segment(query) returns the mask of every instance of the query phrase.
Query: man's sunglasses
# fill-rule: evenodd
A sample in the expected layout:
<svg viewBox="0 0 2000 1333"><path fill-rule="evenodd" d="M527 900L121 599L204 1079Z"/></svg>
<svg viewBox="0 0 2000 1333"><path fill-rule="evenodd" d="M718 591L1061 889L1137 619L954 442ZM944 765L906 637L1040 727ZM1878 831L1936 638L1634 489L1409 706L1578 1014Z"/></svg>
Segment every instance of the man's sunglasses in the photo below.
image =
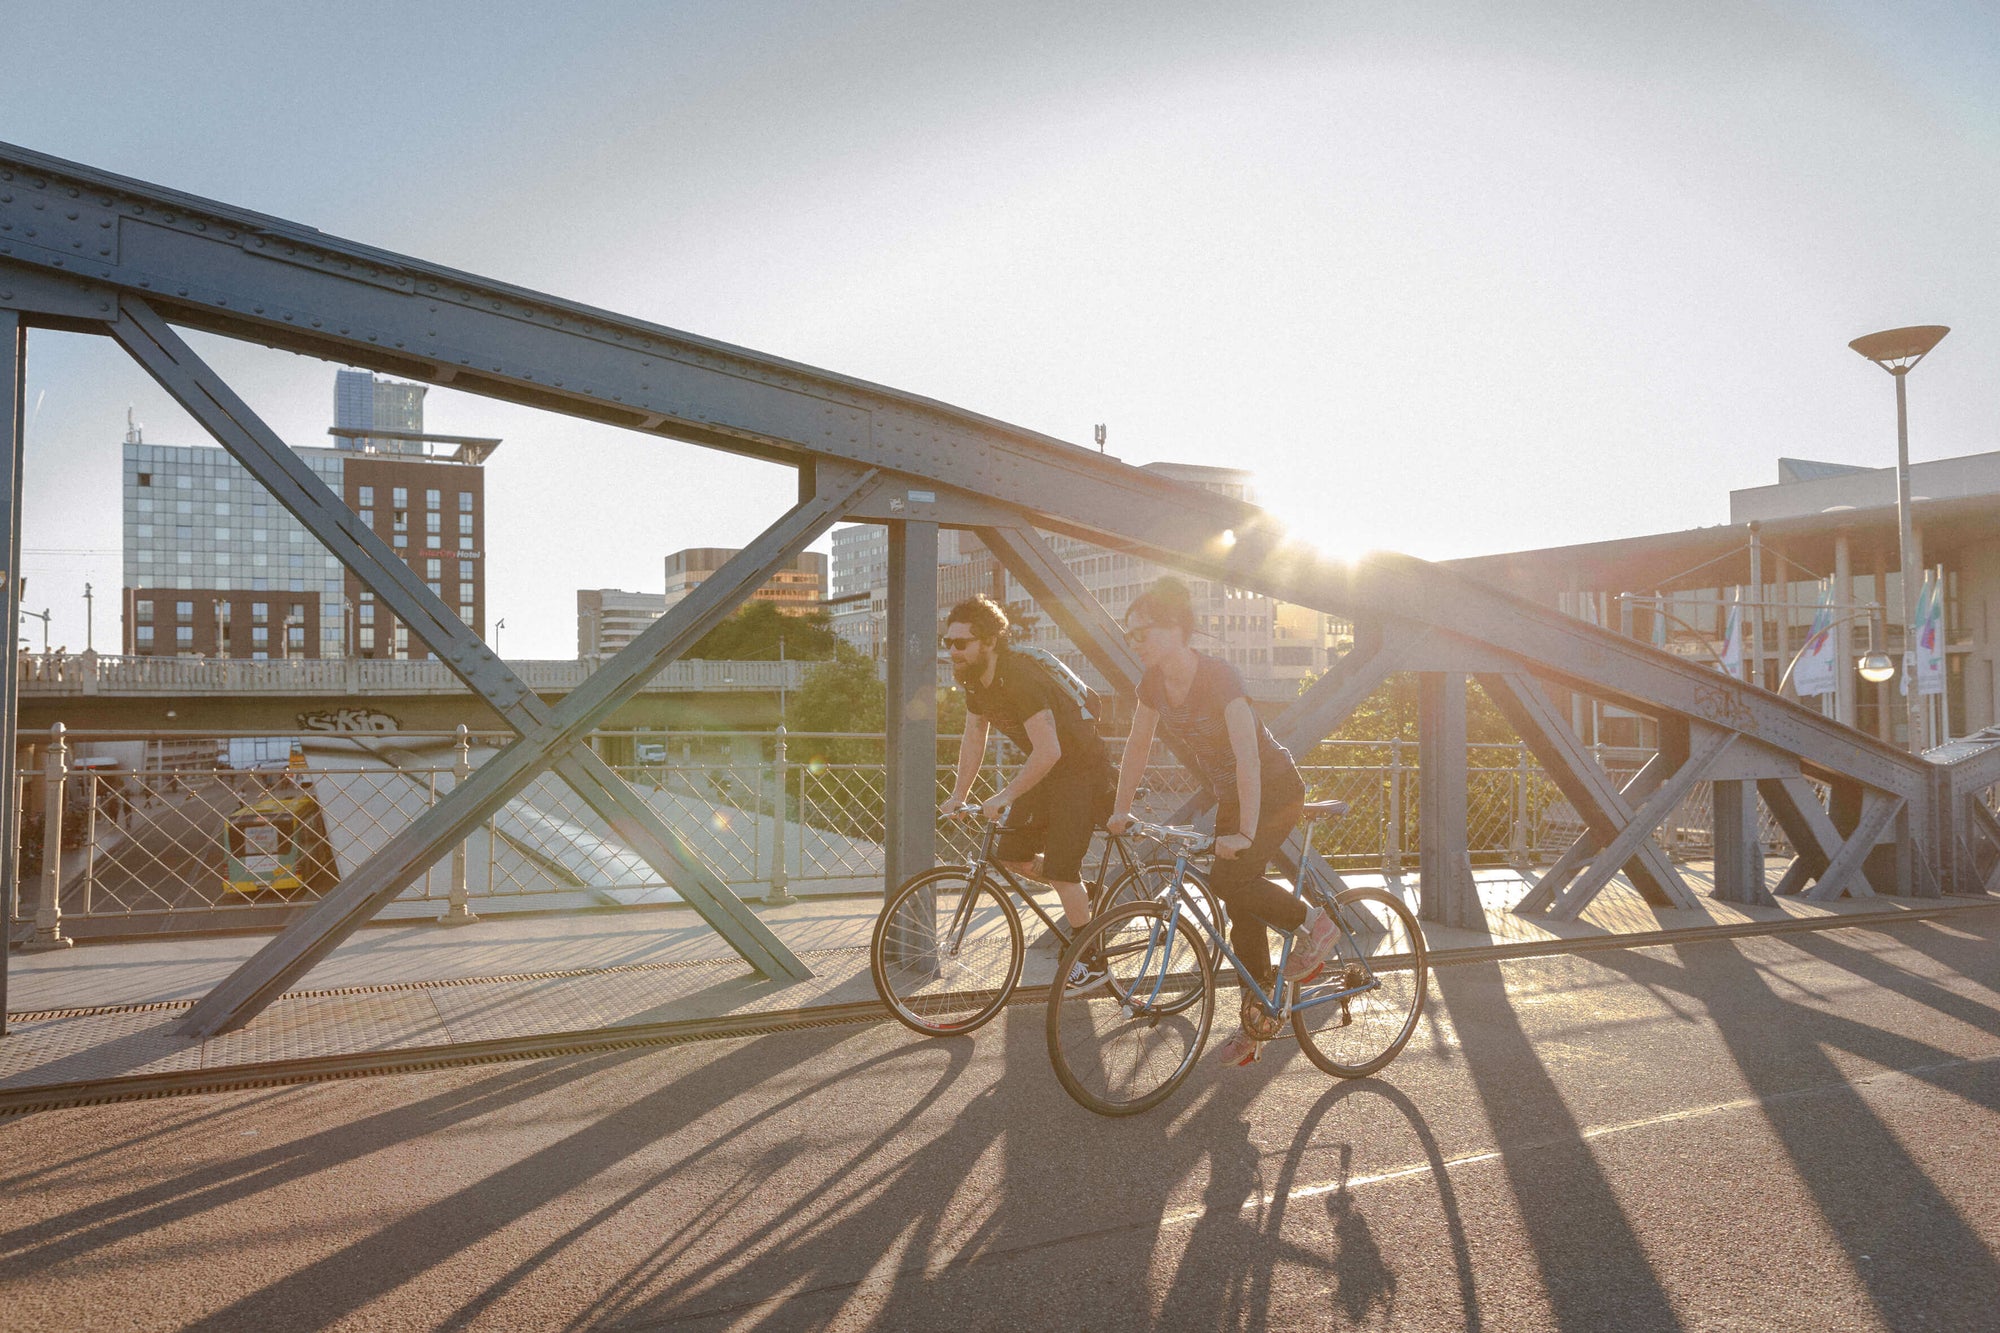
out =
<svg viewBox="0 0 2000 1333"><path fill-rule="evenodd" d="M980 641L975 637L947 637L941 636L940 643L943 648L954 651L965 649Z"/></svg>

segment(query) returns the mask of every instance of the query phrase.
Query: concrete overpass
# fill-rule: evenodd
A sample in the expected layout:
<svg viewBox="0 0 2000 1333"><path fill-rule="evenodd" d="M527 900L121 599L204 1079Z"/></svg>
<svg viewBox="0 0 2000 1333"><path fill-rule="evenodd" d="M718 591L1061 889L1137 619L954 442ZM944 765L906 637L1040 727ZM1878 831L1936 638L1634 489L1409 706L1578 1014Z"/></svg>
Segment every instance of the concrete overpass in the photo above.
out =
<svg viewBox="0 0 2000 1333"><path fill-rule="evenodd" d="M447 732L462 723L476 731L504 731L505 721L442 662L434 660L304 659L259 661L83 654L19 655L19 726L28 735L59 721L76 731L148 731L374 734L410 731ZM608 729L768 729L778 724L781 692L799 689L812 662L684 660L668 663L601 723ZM552 705L580 687L599 664L557 659L508 662L524 685Z"/></svg>

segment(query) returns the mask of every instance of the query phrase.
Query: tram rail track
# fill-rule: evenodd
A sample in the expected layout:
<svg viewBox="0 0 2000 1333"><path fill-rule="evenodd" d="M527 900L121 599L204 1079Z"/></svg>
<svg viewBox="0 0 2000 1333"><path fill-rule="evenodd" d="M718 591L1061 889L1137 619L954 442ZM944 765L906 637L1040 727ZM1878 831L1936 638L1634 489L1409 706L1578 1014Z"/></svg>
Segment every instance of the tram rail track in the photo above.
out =
<svg viewBox="0 0 2000 1333"><path fill-rule="evenodd" d="M345 1079L768 1035L825 1027L894 1021L886 1007L874 999L700 1019L683 1019L233 1065L220 1068L126 1075L0 1088L0 1120L56 1109ZM1432 968L1769 936L1911 924L1963 911L2000 906L2000 898L1971 898L1887 911L1704 926L1574 939L1544 939L1430 951L1428 961ZM189 1001L158 1001L85 1009L50 1010L10 1015L10 1021L189 1008ZM299 994L345 996L519 979L511 975L491 978L451 978L432 983L406 981ZM1021 985L1009 999L1008 1006L1046 1002L1047 985ZM634 969L624 966L522 976L580 975Z"/></svg>

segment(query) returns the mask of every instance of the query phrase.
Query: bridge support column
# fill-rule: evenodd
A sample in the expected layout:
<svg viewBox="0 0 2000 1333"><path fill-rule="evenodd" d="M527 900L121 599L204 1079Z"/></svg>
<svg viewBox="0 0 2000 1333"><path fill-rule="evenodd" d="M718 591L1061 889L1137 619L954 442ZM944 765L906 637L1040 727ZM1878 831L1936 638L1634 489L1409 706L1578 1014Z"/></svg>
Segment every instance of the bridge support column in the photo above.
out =
<svg viewBox="0 0 2000 1333"><path fill-rule="evenodd" d="M885 857L885 892L935 864L936 785L937 591L938 527L933 522L889 522L887 610L886 787L884 843Z"/></svg>
<svg viewBox="0 0 2000 1333"><path fill-rule="evenodd" d="M46 762L43 800L42 865L32 938L23 946L26 951L44 951L68 948L74 941L63 934L61 923L62 842L68 772L65 724L58 722L52 726Z"/></svg>
<svg viewBox="0 0 2000 1333"><path fill-rule="evenodd" d="M0 521L4 521L4 548L0 548L0 600L9 627L19 625L21 544L20 540L25 378L26 328L18 311L0 309ZM7 957L14 913L18 872L17 852L20 815L16 798L17 701L20 656L9 641L0 659L0 1036L5 1036L8 1004Z"/></svg>
<svg viewBox="0 0 2000 1333"><path fill-rule="evenodd" d="M1466 701L1467 677L1453 672L1420 672L1419 677L1419 782L1420 915L1426 922L1472 929L1483 928L1484 920L1470 866L1467 847L1468 777Z"/></svg>
<svg viewBox="0 0 2000 1333"><path fill-rule="evenodd" d="M1714 899L1752 905L1771 906L1776 904L1765 883L1765 866L1759 830L1757 789L1754 781L1719 779L1713 782L1713 833L1714 887L1711 895Z"/></svg>

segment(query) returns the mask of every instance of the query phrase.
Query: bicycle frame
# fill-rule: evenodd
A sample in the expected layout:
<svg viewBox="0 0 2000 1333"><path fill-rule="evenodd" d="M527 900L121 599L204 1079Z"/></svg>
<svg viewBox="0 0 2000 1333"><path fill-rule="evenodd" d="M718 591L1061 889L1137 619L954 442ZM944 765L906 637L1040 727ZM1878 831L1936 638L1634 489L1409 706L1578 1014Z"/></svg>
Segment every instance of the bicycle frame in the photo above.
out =
<svg viewBox="0 0 2000 1333"><path fill-rule="evenodd" d="M1070 933L1036 898L1013 871L992 857L994 845L998 835L1012 830L1000 824L987 823L978 853L967 866L969 882L977 884L990 878L990 872L995 872L1016 897L1066 946L1071 938ZM1113 855L1117 856L1119 879L1141 867L1125 837L1099 829L1106 842L1099 857L1096 877L1086 882L1094 914L1101 906L1101 895L1110 887ZM974 895L968 895L960 910L969 910Z"/></svg>
<svg viewBox="0 0 2000 1333"><path fill-rule="evenodd" d="M1283 970L1292 948L1292 935L1284 934L1276 964L1279 999L1267 993L1231 949L1220 923L1206 919L1198 910L1190 913L1198 930L1203 931L1236 972L1240 982L1256 995L1265 1014L1282 1021L1293 1013L1323 1004L1350 999L1382 985L1372 973L1362 985L1315 995L1296 1006L1282 981ZM1296 898L1306 898L1306 880L1312 880L1312 894L1359 957L1359 944L1315 865L1317 854L1308 849L1302 860L1293 892ZM1183 906L1196 907L1185 887L1191 867L1189 852L1177 844L1166 938L1172 940ZM1149 1008L1156 1000L1167 974L1163 968L1147 1001ZM1154 944L1149 941L1146 955L1141 961L1142 971L1150 963Z"/></svg>

